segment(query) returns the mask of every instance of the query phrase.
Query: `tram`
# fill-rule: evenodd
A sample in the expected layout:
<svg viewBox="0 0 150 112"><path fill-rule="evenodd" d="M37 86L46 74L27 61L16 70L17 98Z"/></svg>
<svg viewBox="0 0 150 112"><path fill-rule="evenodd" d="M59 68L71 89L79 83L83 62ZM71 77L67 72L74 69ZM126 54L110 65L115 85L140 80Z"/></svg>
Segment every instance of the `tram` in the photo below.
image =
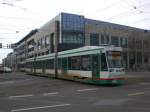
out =
<svg viewBox="0 0 150 112"><path fill-rule="evenodd" d="M57 65L57 69L58 73L57 78L83 82L87 83L98 84L123 84L124 80L125 70L123 66L122 59L122 49L121 47L107 46L86 46L80 48L58 52L57 59L58 64ZM55 66L54 68L55 63L54 63L56 58L54 53L50 54L27 59L25 63L26 63L25 71L31 74L40 75L42 76L55 77Z"/></svg>

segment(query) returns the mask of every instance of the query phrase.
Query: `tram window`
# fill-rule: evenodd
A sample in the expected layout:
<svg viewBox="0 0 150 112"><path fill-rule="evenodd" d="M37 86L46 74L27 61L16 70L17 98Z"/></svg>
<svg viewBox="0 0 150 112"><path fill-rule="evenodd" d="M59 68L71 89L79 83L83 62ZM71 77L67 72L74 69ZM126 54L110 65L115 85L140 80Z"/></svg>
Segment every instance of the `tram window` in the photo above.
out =
<svg viewBox="0 0 150 112"><path fill-rule="evenodd" d="M54 60L50 60L49 63L49 68L52 69L54 68Z"/></svg>
<svg viewBox="0 0 150 112"><path fill-rule="evenodd" d="M38 61L36 61L36 66L35 66L37 69L41 67L38 66L40 65Z"/></svg>
<svg viewBox="0 0 150 112"><path fill-rule="evenodd" d="M40 61L39 60L37 68L40 69L41 69L42 65L42 62Z"/></svg>
<svg viewBox="0 0 150 112"><path fill-rule="evenodd" d="M61 69L61 59L58 59L58 69Z"/></svg>
<svg viewBox="0 0 150 112"><path fill-rule="evenodd" d="M81 68L82 70L86 70L87 71L91 69L91 63L90 56L88 55L84 55L86 56L82 56L81 59Z"/></svg>
<svg viewBox="0 0 150 112"><path fill-rule="evenodd" d="M68 57L68 69L72 70L71 69L71 57Z"/></svg>
<svg viewBox="0 0 150 112"><path fill-rule="evenodd" d="M30 64L32 63L27 63L26 66L26 68L30 68Z"/></svg>
<svg viewBox="0 0 150 112"><path fill-rule="evenodd" d="M49 64L50 60L46 60L45 62L47 70L49 68Z"/></svg>
<svg viewBox="0 0 150 112"><path fill-rule="evenodd" d="M72 64L71 62L72 70L80 70L81 66L80 68L81 64L81 60L80 56L75 56L77 57L72 57L71 60Z"/></svg>
<svg viewBox="0 0 150 112"><path fill-rule="evenodd" d="M36 62L36 68L39 68L39 62Z"/></svg>
<svg viewBox="0 0 150 112"><path fill-rule="evenodd" d="M107 66L106 57L104 53L102 53L101 56L101 71L107 71L108 70Z"/></svg>
<svg viewBox="0 0 150 112"><path fill-rule="evenodd" d="M36 70L38 67L38 62L36 60Z"/></svg>
<svg viewBox="0 0 150 112"><path fill-rule="evenodd" d="M36 62L35 60L32 64L33 68L36 68Z"/></svg>

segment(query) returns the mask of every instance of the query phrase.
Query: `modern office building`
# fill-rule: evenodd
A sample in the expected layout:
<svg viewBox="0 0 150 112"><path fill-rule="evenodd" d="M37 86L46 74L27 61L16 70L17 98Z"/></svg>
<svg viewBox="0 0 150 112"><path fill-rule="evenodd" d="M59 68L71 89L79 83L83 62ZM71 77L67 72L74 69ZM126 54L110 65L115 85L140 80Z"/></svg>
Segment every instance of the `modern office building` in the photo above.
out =
<svg viewBox="0 0 150 112"><path fill-rule="evenodd" d="M146 70L150 69L150 31L142 29L116 24L106 22L97 20L94 20L86 18L82 15L71 14L65 13L61 13L40 28L31 32L25 37L16 44L18 46L14 49L17 53L17 57L18 67L22 66L24 64L23 61L28 58L44 55L58 51L61 51L76 48L83 46L98 46L102 44L106 44L110 45L119 46L123 48L123 55L124 61L123 63L127 70Z"/></svg>

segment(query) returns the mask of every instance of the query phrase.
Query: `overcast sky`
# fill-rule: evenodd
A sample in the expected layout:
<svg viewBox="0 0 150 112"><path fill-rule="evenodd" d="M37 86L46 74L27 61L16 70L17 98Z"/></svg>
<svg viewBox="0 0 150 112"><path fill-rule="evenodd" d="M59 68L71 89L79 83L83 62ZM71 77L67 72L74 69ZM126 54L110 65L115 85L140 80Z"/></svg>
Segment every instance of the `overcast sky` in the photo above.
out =
<svg viewBox="0 0 150 112"><path fill-rule="evenodd" d="M61 12L64 12L78 14L83 15L87 18L111 22L114 23L121 24L134 27L145 29L150 29L150 0L0 0L0 43L3 43L4 46L8 45L6 44L16 43L26 35L33 29L41 27L43 25L54 17ZM6 57L7 54L13 50L9 49L0 49L0 63L2 62L2 58Z"/></svg>

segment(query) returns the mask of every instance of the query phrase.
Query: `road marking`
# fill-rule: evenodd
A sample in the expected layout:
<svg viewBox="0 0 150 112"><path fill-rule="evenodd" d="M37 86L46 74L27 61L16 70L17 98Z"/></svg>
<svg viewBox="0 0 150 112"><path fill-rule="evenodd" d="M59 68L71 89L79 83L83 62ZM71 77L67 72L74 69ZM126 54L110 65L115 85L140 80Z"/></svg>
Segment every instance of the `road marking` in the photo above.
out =
<svg viewBox="0 0 150 112"><path fill-rule="evenodd" d="M15 83L15 81L3 81L5 82L0 82L0 85L9 84Z"/></svg>
<svg viewBox="0 0 150 112"><path fill-rule="evenodd" d="M98 90L98 88L91 88L87 89L83 89L77 90L79 92L90 91L94 90Z"/></svg>
<svg viewBox="0 0 150 112"><path fill-rule="evenodd" d="M145 94L145 92L136 92L138 93L133 93L127 95L129 96L133 96Z"/></svg>
<svg viewBox="0 0 150 112"><path fill-rule="evenodd" d="M55 92L51 93L43 93L43 96L55 95L59 93L58 92Z"/></svg>
<svg viewBox="0 0 150 112"><path fill-rule="evenodd" d="M13 98L17 98L30 97L34 95L31 94L27 95L23 95L15 96L10 96L7 98L11 99Z"/></svg>
<svg viewBox="0 0 150 112"><path fill-rule="evenodd" d="M24 81L29 81L33 79L25 79L23 80L18 80L8 81L0 82L0 85L11 84L16 83L20 83Z"/></svg>
<svg viewBox="0 0 150 112"><path fill-rule="evenodd" d="M11 110L11 112L15 112L24 111L30 110L41 109L48 108L59 107L68 106L72 104L61 104L59 105L53 105L49 106L37 107L27 108L17 109Z"/></svg>
<svg viewBox="0 0 150 112"><path fill-rule="evenodd" d="M142 82L144 83L138 83L141 85L149 85L149 83L148 83Z"/></svg>

